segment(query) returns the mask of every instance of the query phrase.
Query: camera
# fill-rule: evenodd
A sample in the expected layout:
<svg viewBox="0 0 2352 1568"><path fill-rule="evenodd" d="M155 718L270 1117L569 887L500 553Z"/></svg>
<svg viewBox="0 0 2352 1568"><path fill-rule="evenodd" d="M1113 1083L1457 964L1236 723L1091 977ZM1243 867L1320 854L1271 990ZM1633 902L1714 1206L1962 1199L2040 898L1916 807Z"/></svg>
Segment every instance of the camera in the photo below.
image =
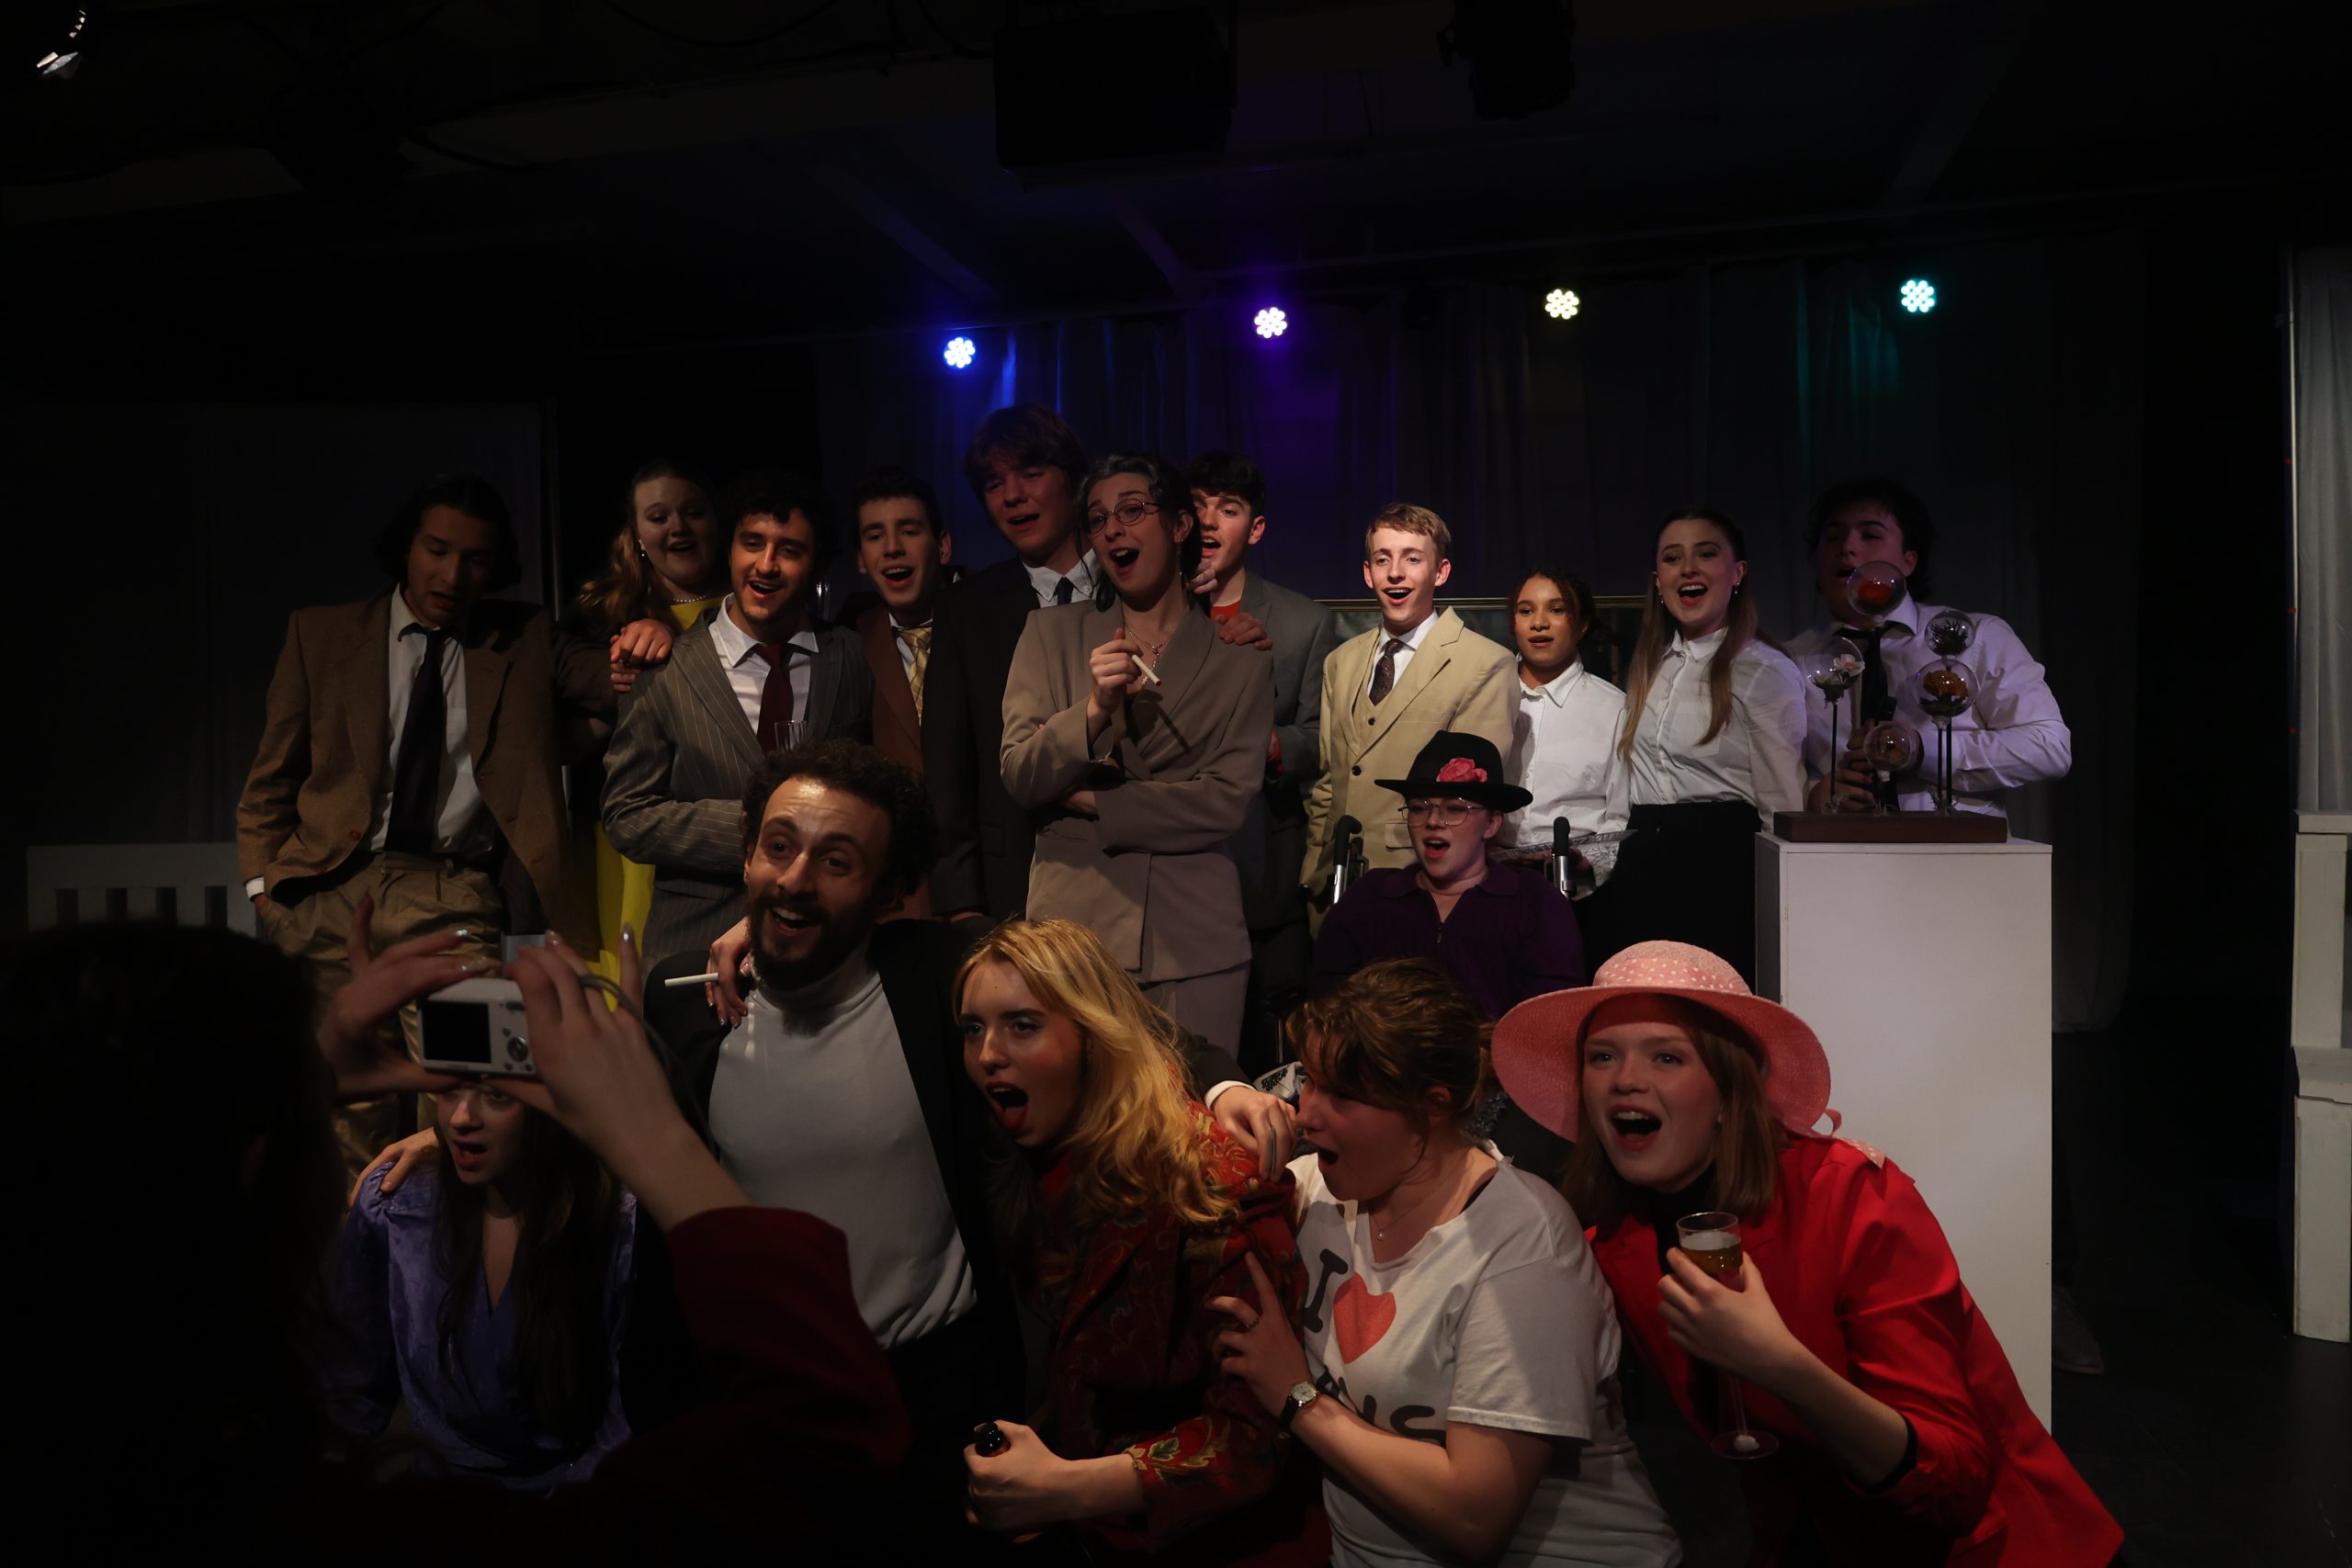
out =
<svg viewBox="0 0 2352 1568"><path fill-rule="evenodd" d="M519 987L510 979L466 979L420 1000L420 1062L424 1067L455 1074L537 1077Z"/></svg>

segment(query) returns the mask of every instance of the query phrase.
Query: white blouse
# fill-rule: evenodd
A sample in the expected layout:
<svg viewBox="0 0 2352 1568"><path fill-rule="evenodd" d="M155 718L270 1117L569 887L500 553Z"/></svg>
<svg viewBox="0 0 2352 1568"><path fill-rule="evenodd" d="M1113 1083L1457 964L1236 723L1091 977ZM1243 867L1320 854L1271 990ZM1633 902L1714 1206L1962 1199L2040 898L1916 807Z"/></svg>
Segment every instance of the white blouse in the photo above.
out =
<svg viewBox="0 0 2352 1568"><path fill-rule="evenodd" d="M1762 642L1751 641L1734 657L1731 711L1723 729L1711 739L1702 740L1712 719L1709 672L1729 632L1726 626L1688 644L1678 632L1652 682L1632 747L1631 801L1637 806L1745 798L1757 806L1762 826L1769 828L1773 811L1802 809L1805 787L1802 753L1806 726L1805 682L1791 660Z"/></svg>
<svg viewBox="0 0 2352 1568"><path fill-rule="evenodd" d="M1549 849L1555 818L1566 818L1576 832L1610 832L1627 826L1629 771L1615 750L1626 702L1621 690L1590 671L1578 660L1548 683L1533 689L1517 682L1520 698L1513 719L1512 781L1531 792L1534 799L1505 825L1504 840L1523 849ZM1617 845L1596 845L1587 853L1600 880L1604 880Z"/></svg>

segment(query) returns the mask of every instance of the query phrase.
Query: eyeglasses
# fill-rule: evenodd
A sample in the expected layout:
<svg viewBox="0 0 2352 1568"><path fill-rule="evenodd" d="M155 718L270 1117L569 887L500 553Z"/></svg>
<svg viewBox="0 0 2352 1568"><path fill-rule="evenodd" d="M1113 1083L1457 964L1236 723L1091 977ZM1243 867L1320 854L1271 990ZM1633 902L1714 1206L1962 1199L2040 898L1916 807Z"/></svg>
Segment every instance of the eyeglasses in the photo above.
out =
<svg viewBox="0 0 2352 1568"><path fill-rule="evenodd" d="M1406 813L1408 819L1424 821L1430 826L1442 828L1457 826L1464 822L1471 812L1480 808L1458 800L1442 801L1414 801L1407 803Z"/></svg>
<svg viewBox="0 0 2352 1568"><path fill-rule="evenodd" d="M1159 511L1158 503L1138 498L1131 497L1108 513L1089 512L1084 522L1084 532L1090 536L1099 534L1114 519L1124 527L1134 528L1145 516Z"/></svg>

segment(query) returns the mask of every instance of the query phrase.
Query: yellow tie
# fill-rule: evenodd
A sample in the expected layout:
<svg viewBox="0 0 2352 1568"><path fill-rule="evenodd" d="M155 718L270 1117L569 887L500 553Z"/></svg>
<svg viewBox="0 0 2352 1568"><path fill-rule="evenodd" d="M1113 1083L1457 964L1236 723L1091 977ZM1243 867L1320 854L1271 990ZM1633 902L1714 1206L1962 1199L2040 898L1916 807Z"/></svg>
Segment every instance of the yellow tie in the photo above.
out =
<svg viewBox="0 0 2352 1568"><path fill-rule="evenodd" d="M919 726L922 719L923 684L933 628L928 624L920 626L897 628L896 634L912 652L912 661L907 671L915 714Z"/></svg>

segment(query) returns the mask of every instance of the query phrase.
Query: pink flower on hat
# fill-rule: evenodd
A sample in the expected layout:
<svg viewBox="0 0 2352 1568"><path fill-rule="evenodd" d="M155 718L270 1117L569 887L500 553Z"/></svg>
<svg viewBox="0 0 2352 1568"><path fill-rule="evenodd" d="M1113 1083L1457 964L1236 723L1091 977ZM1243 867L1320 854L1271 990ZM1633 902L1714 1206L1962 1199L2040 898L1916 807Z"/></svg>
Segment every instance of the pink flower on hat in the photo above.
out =
<svg viewBox="0 0 2352 1568"><path fill-rule="evenodd" d="M1478 767L1469 758L1455 758L1446 762L1437 773L1437 783L1449 784L1468 782L1486 783L1488 778L1487 771Z"/></svg>

